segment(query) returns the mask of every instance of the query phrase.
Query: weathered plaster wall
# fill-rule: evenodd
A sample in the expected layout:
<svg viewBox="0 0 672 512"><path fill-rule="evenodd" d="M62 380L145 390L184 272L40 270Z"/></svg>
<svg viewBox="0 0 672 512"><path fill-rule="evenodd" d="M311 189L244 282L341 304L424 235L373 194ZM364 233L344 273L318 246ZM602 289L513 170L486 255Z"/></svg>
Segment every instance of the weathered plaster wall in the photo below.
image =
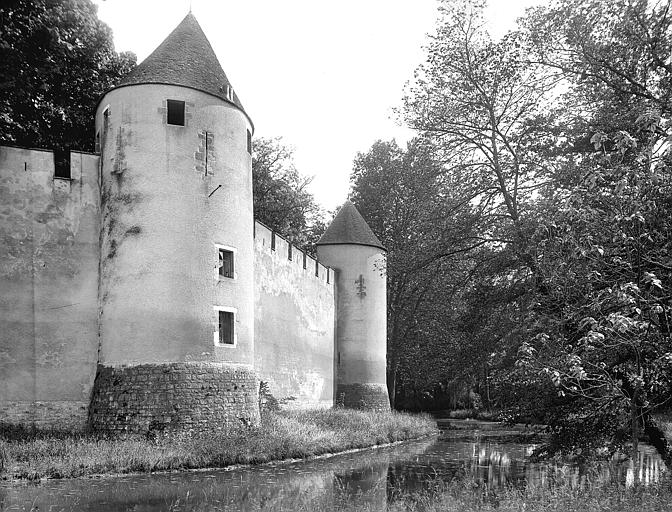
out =
<svg viewBox="0 0 672 512"><path fill-rule="evenodd" d="M0 421L61 428L82 428L86 422L88 405L96 369L98 342L97 306L99 218L98 159L96 155L71 152L71 180L55 178L53 152L0 146Z"/></svg>
<svg viewBox="0 0 672 512"><path fill-rule="evenodd" d="M253 235L251 157L247 151L247 131L252 129L247 118L240 110L209 94L183 87L153 84L123 87L109 91L98 107L96 124L101 140L103 216L101 267L101 363L111 366L187 361L214 361L253 365ZM235 307L236 346L215 346L214 335L218 328L218 317L214 306ZM215 244L225 245L236 250L236 279L219 279L217 275L218 252ZM166 124L166 99L186 101L186 126L175 126Z"/></svg>
<svg viewBox="0 0 672 512"><path fill-rule="evenodd" d="M268 228L257 222L255 226L255 365L261 380L268 382L272 394L287 407L332 406L334 398L334 323L335 302L334 272L306 256L304 270L304 253L293 246L289 260L290 246L287 241L275 234L275 249L271 250L272 234Z"/></svg>
<svg viewBox="0 0 672 512"><path fill-rule="evenodd" d="M379 408L389 408L386 380L386 259L380 249L370 246L351 244L318 245L319 259L337 271L337 307L338 313L336 334L337 360L337 382L336 399L348 407Z"/></svg>

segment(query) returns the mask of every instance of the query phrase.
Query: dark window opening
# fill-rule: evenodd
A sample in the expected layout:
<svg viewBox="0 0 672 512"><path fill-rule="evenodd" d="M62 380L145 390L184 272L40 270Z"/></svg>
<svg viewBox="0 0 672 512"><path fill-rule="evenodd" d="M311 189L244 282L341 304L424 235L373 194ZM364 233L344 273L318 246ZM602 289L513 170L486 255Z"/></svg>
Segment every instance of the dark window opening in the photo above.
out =
<svg viewBox="0 0 672 512"><path fill-rule="evenodd" d="M290 244L288 244L288 260L290 260L290 262L293 258L293 247L290 242Z"/></svg>
<svg viewBox="0 0 672 512"><path fill-rule="evenodd" d="M184 126L185 124L185 102L177 100L172 100L168 99L167 102L167 124L173 125Z"/></svg>
<svg viewBox="0 0 672 512"><path fill-rule="evenodd" d="M223 311L219 311L219 343L233 345L234 343L234 314L231 312Z"/></svg>
<svg viewBox="0 0 672 512"><path fill-rule="evenodd" d="M101 148L100 141L100 132L99 130L96 134L95 141L95 151L96 153L100 153Z"/></svg>
<svg viewBox="0 0 672 512"><path fill-rule="evenodd" d="M306 269L307 267L307 256L305 252L303 254L303 269Z"/></svg>
<svg viewBox="0 0 672 512"><path fill-rule="evenodd" d="M54 158L55 166L54 177L56 178L71 179L70 164L70 150L54 150Z"/></svg>
<svg viewBox="0 0 672 512"><path fill-rule="evenodd" d="M250 131L251 130L247 130L247 150L250 155L252 154L252 135Z"/></svg>
<svg viewBox="0 0 672 512"><path fill-rule="evenodd" d="M319 263L316 259L315 264L315 276L318 277L319 277Z"/></svg>
<svg viewBox="0 0 672 512"><path fill-rule="evenodd" d="M275 251L276 247L276 236L274 232L272 232L271 237L271 250Z"/></svg>
<svg viewBox="0 0 672 512"><path fill-rule="evenodd" d="M234 278L234 253L231 251L223 249L219 249L219 275L223 277Z"/></svg>
<svg viewBox="0 0 672 512"><path fill-rule="evenodd" d="M327 284L330 284L330 270L328 267L326 270L326 274L327 278L326 280Z"/></svg>

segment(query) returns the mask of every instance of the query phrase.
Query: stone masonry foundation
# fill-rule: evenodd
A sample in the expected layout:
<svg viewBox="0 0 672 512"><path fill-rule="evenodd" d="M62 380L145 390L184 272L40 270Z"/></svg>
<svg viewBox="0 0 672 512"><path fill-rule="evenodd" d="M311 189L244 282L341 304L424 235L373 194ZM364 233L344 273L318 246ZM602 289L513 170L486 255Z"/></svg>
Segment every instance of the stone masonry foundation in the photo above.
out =
<svg viewBox="0 0 672 512"><path fill-rule="evenodd" d="M250 368L221 363L186 362L182 363L163 363L116 367L98 366L89 415L90 424L93 430L118 434L148 434L165 431L217 431L224 432L244 426L259 425L258 389L259 385L255 372Z"/></svg>
<svg viewBox="0 0 672 512"><path fill-rule="evenodd" d="M338 404L348 408L386 411L390 410L389 398L386 385L382 384L339 384L337 388L337 400Z"/></svg>

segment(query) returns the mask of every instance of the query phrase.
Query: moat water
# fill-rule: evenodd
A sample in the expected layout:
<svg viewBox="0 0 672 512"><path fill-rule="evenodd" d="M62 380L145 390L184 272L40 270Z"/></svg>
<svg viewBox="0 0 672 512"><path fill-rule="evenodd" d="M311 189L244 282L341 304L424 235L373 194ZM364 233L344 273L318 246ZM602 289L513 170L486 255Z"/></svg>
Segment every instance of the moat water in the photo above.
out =
<svg viewBox="0 0 672 512"><path fill-rule="evenodd" d="M665 465L653 448L643 445L636 461L608 462L588 467L532 462L530 456L536 445L532 442L510 441L515 433L475 422L452 422L451 429L443 431L441 437L405 443L399 445L301 462L282 463L232 469L72 480L56 480L33 483L0 485L0 511L54 511L138 512L173 511L330 510L337 501L342 506L349 501L373 510L385 510L388 502L401 492L409 494L435 487L438 482L467 478L481 486L493 489L515 486L551 486L561 482L580 487L606 481L628 486L636 480L646 485L666 477ZM438 425L446 427L448 422L440 420Z"/></svg>

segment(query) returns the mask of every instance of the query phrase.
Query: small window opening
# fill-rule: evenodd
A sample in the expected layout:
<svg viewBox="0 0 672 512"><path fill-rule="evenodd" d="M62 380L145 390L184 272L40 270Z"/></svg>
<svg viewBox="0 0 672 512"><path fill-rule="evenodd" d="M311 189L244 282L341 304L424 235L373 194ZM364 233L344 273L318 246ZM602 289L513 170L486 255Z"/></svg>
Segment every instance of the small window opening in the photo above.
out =
<svg viewBox="0 0 672 512"><path fill-rule="evenodd" d="M103 111L103 118L105 123L107 123L109 119L110 115L110 109L109 104Z"/></svg>
<svg viewBox="0 0 672 512"><path fill-rule="evenodd" d="M234 315L232 312L224 311L219 311L219 335L218 339L220 344L225 345L234 345Z"/></svg>
<svg viewBox="0 0 672 512"><path fill-rule="evenodd" d="M248 154L252 155L252 135L250 131L251 130L247 130L247 148Z"/></svg>
<svg viewBox="0 0 672 512"><path fill-rule="evenodd" d="M185 126L185 101L173 100L168 99L167 102L167 124L181 126Z"/></svg>
<svg viewBox="0 0 672 512"><path fill-rule="evenodd" d="M288 260L290 260L290 262L293 258L293 247L290 242L290 244L288 244Z"/></svg>
<svg viewBox="0 0 672 512"><path fill-rule="evenodd" d="M303 269L305 270L307 267L307 255L304 251L303 256Z"/></svg>
<svg viewBox="0 0 672 512"><path fill-rule="evenodd" d="M70 166L70 150L54 150L54 158L55 166L54 177L56 178L71 179Z"/></svg>
<svg viewBox="0 0 672 512"><path fill-rule="evenodd" d="M101 148L100 143L100 132L99 130L96 134L95 139L95 151L96 153L100 153Z"/></svg>
<svg viewBox="0 0 672 512"><path fill-rule="evenodd" d="M234 252L224 249L219 249L219 275L223 277L234 278Z"/></svg>
<svg viewBox="0 0 672 512"><path fill-rule="evenodd" d="M315 264L315 276L318 277L319 277L319 263L316 259Z"/></svg>
<svg viewBox="0 0 672 512"><path fill-rule="evenodd" d="M276 250L276 237L275 232L272 232L271 237L271 250L274 251Z"/></svg>
<svg viewBox="0 0 672 512"><path fill-rule="evenodd" d="M226 90L225 88L226 93L226 97L228 100L233 102L234 100L233 88L229 85L226 85Z"/></svg>
<svg viewBox="0 0 672 512"><path fill-rule="evenodd" d="M326 270L326 280L327 284L330 284L330 270L328 267Z"/></svg>

